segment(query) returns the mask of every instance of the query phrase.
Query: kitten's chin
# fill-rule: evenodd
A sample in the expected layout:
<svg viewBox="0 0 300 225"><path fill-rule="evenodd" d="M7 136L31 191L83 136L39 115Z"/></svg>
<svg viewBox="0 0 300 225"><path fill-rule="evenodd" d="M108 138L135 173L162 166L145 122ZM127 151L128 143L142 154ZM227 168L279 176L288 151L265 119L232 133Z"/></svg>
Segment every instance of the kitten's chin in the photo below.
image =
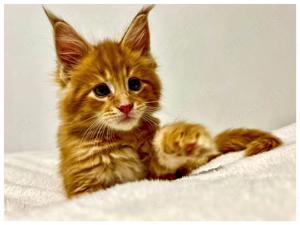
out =
<svg viewBox="0 0 300 225"><path fill-rule="evenodd" d="M115 130L124 131L129 131L136 127L137 126L139 122L139 118L126 118L128 119L117 120L112 122L108 124L108 126Z"/></svg>

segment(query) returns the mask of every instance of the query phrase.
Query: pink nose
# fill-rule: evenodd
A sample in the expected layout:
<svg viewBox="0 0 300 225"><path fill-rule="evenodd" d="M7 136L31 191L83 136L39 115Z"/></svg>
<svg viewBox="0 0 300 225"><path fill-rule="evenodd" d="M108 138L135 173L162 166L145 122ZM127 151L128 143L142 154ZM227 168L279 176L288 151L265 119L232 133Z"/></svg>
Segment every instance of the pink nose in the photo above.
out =
<svg viewBox="0 0 300 225"><path fill-rule="evenodd" d="M133 106L133 104L129 104L125 105L121 105L120 107L118 107L119 110L125 114L127 114L132 110Z"/></svg>

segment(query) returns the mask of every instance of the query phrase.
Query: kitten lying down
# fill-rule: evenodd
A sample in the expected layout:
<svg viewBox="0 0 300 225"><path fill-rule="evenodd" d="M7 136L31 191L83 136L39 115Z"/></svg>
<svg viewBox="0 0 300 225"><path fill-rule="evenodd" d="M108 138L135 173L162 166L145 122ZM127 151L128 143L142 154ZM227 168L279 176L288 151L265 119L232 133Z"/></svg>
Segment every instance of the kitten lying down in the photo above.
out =
<svg viewBox="0 0 300 225"><path fill-rule="evenodd" d="M62 176L66 195L70 197L107 188L116 184L145 179L174 179L187 175L194 169L206 163L212 159L226 152L244 150L247 156L270 150L281 144L280 140L267 132L251 129L238 129L228 130L213 138L202 125L179 122L159 128L159 120L152 115L160 108L161 85L156 69L157 65L150 52L150 34L148 24L148 13L154 6L149 6L143 8L134 18L120 41L105 40L95 45L90 44L76 32L74 28L62 19L45 9L46 13L53 28L55 46L57 57L56 81L60 87L59 105L60 125L58 131L58 143L60 151L60 172Z"/></svg>

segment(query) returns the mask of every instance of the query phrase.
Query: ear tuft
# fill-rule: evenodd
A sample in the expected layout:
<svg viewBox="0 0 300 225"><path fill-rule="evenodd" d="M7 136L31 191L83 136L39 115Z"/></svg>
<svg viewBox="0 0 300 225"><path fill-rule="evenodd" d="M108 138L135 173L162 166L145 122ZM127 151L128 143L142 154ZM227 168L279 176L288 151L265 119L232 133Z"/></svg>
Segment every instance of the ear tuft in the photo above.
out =
<svg viewBox="0 0 300 225"><path fill-rule="evenodd" d="M77 65L82 58L88 51L90 47L88 43L73 29L71 25L70 25L62 19L53 14L53 13L44 7L43 8L49 20L52 25L54 33L55 44L57 56L60 62L62 63L64 70L72 69L76 65Z"/></svg>
<svg viewBox="0 0 300 225"><path fill-rule="evenodd" d="M143 14L147 14L153 9L155 5L153 4L145 6L138 12L138 14L136 15Z"/></svg>
<svg viewBox="0 0 300 225"><path fill-rule="evenodd" d="M65 21L55 15L49 10L44 6L42 6L44 11L47 16L49 20L53 27L55 23L60 22L65 22Z"/></svg>
<svg viewBox="0 0 300 225"><path fill-rule="evenodd" d="M80 37L72 27L67 24L63 22L57 22L54 27L55 37L55 44L57 52L58 57L64 65L68 68L70 68L74 66L79 63L80 59L88 52L88 46L84 40Z"/></svg>
<svg viewBox="0 0 300 225"><path fill-rule="evenodd" d="M122 46L125 46L135 51L138 51L145 55L149 53L150 51L150 33L148 23L148 15L151 10L154 6L155 5L150 5L142 8L137 14L131 23L129 27L125 33L120 43L121 43Z"/></svg>

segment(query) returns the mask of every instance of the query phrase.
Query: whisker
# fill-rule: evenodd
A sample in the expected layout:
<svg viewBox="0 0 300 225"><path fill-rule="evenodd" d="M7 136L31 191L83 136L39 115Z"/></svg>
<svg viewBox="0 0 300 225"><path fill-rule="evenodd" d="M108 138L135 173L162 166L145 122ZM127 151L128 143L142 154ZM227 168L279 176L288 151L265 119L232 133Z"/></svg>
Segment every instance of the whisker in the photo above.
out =
<svg viewBox="0 0 300 225"><path fill-rule="evenodd" d="M66 127L72 127L77 126L83 123L85 123L91 120L92 123L93 119L97 118L98 116L99 115L95 115L93 116L83 120L77 121L79 122L76 122L72 121L74 122L63 123L63 126Z"/></svg>
<svg viewBox="0 0 300 225"><path fill-rule="evenodd" d="M85 131L78 146L78 150L80 148L82 144L85 139L90 137L90 133L97 124L98 121L96 119Z"/></svg>
<svg viewBox="0 0 300 225"><path fill-rule="evenodd" d="M143 120L153 128L156 128L159 124L159 122L154 119L154 118L149 115L150 114L145 113L142 118L143 118Z"/></svg>

